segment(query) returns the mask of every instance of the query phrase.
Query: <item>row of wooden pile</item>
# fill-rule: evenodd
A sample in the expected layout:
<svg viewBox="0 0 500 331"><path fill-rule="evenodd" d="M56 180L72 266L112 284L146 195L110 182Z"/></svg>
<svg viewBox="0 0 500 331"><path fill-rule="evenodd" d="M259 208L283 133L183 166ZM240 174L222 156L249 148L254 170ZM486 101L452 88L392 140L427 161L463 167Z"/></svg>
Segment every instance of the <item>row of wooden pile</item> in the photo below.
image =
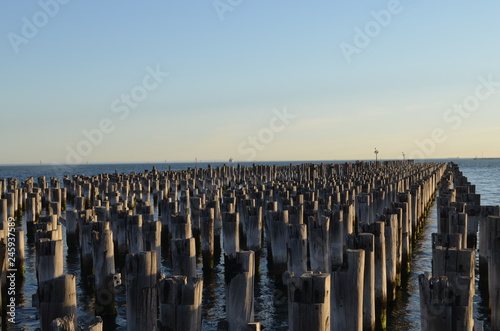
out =
<svg viewBox="0 0 500 331"><path fill-rule="evenodd" d="M450 164L441 181L438 200L438 233L434 233L432 237L432 274L422 274L419 278L421 309L421 321L422 329L429 330L483 330L483 323L474 320L473 313L473 301L476 289L475 282L476 256L476 247L479 246L480 276L479 285L487 288L490 300L491 322L492 330L500 330L500 227L499 206L481 206L480 195L475 193L475 185L469 183L456 164Z"/></svg>
<svg viewBox="0 0 500 331"><path fill-rule="evenodd" d="M214 268L220 253L224 252L226 320L219 323L219 329L260 328L260 323L254 320L254 282L257 257L265 247L271 259L270 272L280 275L284 285L288 285L289 325L290 330L336 330L340 329L369 330L384 326L388 303L394 300L401 277L408 271L413 240L421 227L437 186L446 170L446 164L388 161L383 163L309 164L282 166L255 165L251 167L233 166L160 172L156 170L127 174L76 175L60 179L30 178L21 183L12 179L0 181L0 191L5 199L0 199L1 235L5 237L6 219L16 216L19 230L21 225L19 211L24 211L28 241L36 244L38 292L34 301L39 307L42 331L51 330L54 320L68 329L77 328L75 275L63 275L63 237L69 247L79 249L83 276L91 276L95 299L94 311L106 321L116 316L115 288L123 282L126 288L127 330L201 330L201 319L203 279L197 272L197 259L201 256L204 269ZM160 275L162 246L168 246L173 271L171 275ZM23 242L24 233L18 232L18 243ZM18 249L18 261L22 261L23 249Z"/></svg>

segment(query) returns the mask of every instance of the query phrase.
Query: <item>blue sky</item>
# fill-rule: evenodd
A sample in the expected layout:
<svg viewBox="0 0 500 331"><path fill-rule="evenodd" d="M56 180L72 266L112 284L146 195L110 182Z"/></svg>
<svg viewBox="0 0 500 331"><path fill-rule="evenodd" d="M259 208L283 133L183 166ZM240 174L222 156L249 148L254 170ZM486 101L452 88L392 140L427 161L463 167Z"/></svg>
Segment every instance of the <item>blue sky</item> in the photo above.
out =
<svg viewBox="0 0 500 331"><path fill-rule="evenodd" d="M493 1L349 1L268 1L260 0L180 1L105 1L51 0L29 1L6 0L0 5L1 99L0 164L33 163L78 163L215 160L259 161L268 160L331 160L372 158L376 146L382 159L401 159L403 151L407 157L450 157L499 156L500 120L500 71L498 63L500 48L498 41L500 3ZM134 93L136 97L128 104L123 97ZM357 51L349 56L344 54L346 48Z"/></svg>

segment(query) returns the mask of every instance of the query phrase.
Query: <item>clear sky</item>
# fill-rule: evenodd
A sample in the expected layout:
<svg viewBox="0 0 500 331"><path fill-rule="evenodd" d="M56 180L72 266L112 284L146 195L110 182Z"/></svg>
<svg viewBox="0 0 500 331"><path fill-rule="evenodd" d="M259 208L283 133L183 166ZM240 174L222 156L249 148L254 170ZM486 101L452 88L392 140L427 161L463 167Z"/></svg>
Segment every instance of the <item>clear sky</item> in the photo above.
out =
<svg viewBox="0 0 500 331"><path fill-rule="evenodd" d="M230 156L236 161L370 159L376 147L381 159L401 159L404 152L407 157L500 157L500 44L498 40L500 1L425 1L421 0L381 1L225 0L210 1L50 0L31 1L5 0L0 3L0 97L1 103L0 164L69 162L78 163L216 160L227 160Z"/></svg>

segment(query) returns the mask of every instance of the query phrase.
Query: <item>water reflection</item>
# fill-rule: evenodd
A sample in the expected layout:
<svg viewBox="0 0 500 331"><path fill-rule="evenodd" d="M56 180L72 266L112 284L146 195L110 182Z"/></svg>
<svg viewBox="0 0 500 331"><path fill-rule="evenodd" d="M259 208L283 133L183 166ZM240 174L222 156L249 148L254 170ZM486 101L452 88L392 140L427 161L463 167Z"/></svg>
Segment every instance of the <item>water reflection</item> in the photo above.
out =
<svg viewBox="0 0 500 331"><path fill-rule="evenodd" d="M435 208L431 208L431 212L416 241L414 242L410 273L402 279L401 287L397 289L397 297L391 308L390 313L388 316L387 325L387 330L420 330L420 302L418 276L425 272L431 272L432 264L432 233L437 232L437 221Z"/></svg>

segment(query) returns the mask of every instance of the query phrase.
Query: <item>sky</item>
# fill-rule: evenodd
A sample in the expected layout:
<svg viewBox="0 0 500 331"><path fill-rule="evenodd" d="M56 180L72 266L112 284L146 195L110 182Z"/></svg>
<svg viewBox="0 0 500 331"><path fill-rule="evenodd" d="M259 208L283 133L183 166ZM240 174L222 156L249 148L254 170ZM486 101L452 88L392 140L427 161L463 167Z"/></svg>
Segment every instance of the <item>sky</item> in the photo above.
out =
<svg viewBox="0 0 500 331"><path fill-rule="evenodd" d="M426 1L420 0L380 1L217 0L213 1L47 0L33 1L5 0L0 3L0 164L157 162L234 160L239 161L334 160L374 159L376 150L380 159L466 157L500 157L500 77L498 40L500 3L496 1Z"/></svg>

